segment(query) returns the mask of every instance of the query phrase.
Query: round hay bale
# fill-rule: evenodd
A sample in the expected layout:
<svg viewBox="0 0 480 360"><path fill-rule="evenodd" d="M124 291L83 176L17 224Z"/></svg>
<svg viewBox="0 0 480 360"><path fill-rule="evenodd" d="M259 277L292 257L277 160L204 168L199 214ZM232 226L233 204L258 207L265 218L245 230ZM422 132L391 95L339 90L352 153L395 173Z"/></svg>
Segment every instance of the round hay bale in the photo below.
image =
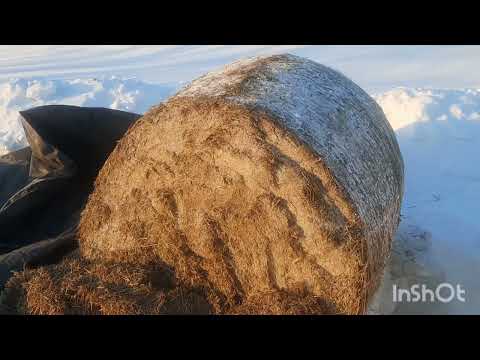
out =
<svg viewBox="0 0 480 360"><path fill-rule="evenodd" d="M165 103L151 109L130 129L109 157L96 180L95 188L82 215L79 231L81 252L86 258L145 263L160 259L172 267L183 282L194 284L204 283L222 295L224 312L234 311L252 294L306 294L321 299L323 313L365 313L367 303L376 288L390 250L391 240L398 225L403 188L403 162L395 136L382 111L372 98L346 77L331 69L309 60L290 55L277 55L239 61L197 79Z"/></svg>

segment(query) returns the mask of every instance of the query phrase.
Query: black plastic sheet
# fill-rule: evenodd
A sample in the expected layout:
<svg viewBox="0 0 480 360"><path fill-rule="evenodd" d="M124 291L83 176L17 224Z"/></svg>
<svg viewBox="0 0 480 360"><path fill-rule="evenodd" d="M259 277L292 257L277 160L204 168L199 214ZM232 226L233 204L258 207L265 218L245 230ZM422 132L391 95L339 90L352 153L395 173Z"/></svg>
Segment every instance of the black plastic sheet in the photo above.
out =
<svg viewBox="0 0 480 360"><path fill-rule="evenodd" d="M55 237L78 224L79 215L92 189L96 175L117 142L140 115L121 111L102 108L88 108L59 105L53 105L34 108L20 113L23 127L30 146L0 157L0 255L39 241Z"/></svg>

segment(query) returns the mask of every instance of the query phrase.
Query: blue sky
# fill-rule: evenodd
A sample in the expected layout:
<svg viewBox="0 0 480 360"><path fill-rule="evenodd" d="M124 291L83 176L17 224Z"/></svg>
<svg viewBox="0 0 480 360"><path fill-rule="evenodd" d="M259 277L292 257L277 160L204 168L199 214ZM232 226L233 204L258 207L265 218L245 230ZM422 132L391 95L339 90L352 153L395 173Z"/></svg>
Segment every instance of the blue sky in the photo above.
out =
<svg viewBox="0 0 480 360"><path fill-rule="evenodd" d="M396 86L453 88L472 87L480 88L480 46L298 46L294 45L274 46L205 46L139 46L135 45L93 46L31 46L0 46L0 82L10 78L41 77L62 78L90 77L107 75L134 76L146 81L161 83L169 82L188 81L204 73L241 57L264 54L288 52L307 57L336 69L342 72L368 91L382 91Z"/></svg>

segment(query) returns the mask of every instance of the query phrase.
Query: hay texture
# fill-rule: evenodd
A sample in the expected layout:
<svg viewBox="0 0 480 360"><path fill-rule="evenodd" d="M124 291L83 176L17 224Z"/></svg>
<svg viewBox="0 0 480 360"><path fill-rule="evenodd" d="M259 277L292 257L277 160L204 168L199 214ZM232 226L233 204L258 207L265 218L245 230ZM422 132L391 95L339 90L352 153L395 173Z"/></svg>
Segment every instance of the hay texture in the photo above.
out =
<svg viewBox="0 0 480 360"><path fill-rule="evenodd" d="M376 288L390 251L391 241L397 227L403 190L403 162L395 136L382 111L372 98L346 77L320 64L291 55L277 55L239 61L197 79L165 103L153 108L134 124L114 150L99 173L94 190L82 215L79 230L80 250L85 259L137 265L162 262L168 265L183 284L211 289L221 299L215 313L262 312L311 312L312 306L320 313L364 314L369 299ZM272 298L277 307L262 310L261 303L269 304Z"/></svg>
<svg viewBox="0 0 480 360"><path fill-rule="evenodd" d="M8 281L0 300L0 313L38 315L123 315L176 314L212 314L215 310L209 303L215 303L215 298L209 302L208 294L201 287L190 288L176 282L170 269L158 262L154 264L118 263L85 260L76 250L58 264L18 272Z"/></svg>
<svg viewBox="0 0 480 360"><path fill-rule="evenodd" d="M0 298L0 314L45 315L172 315L185 314L198 315L217 314L240 315L248 314L273 315L293 315L322 314L325 310L325 305L322 300L309 294L293 294L282 291L274 291L251 295L240 304L225 311L221 298L215 290L200 286L192 287L180 282L175 278L172 270L159 262L148 264L125 263L94 261L87 260L75 252L56 265L51 265L16 273L8 282Z"/></svg>

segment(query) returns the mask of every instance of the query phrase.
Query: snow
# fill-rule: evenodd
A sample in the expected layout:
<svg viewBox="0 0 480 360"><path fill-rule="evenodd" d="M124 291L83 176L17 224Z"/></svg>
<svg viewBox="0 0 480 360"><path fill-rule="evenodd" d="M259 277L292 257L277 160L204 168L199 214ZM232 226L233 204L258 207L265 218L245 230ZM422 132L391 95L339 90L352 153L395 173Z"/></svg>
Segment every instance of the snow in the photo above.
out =
<svg viewBox="0 0 480 360"><path fill-rule="evenodd" d="M396 132L405 164L405 192L402 210L402 226L399 231L408 234L410 227L419 227L432 237L430 248L425 255L435 273L441 272L445 281L454 284L460 284L466 288L466 302L462 303L458 301L435 307L435 313L480 313L480 284L477 279L480 272L480 223L477 218L480 207L480 168L477 163L480 155L480 89L415 89L397 88L374 97L383 109Z"/></svg>
<svg viewBox="0 0 480 360"><path fill-rule="evenodd" d="M18 119L18 111L49 104L61 104L94 107L105 107L143 114L150 107L156 104L176 90L178 84L151 84L132 78L128 79L113 77L96 79L47 79L43 78L37 79L12 79L0 84L0 155L26 146L25 135Z"/></svg>
<svg viewBox="0 0 480 360"><path fill-rule="evenodd" d="M480 156L480 89L396 88L385 92L372 95L384 111L398 139L405 163L405 194L402 209L402 221L397 238L404 239L429 238L429 245L418 254L419 273L427 271L453 284L461 284L465 287L467 301L463 303L439 304L426 310L435 313L480 313L480 284L477 277L480 272L480 222L478 218L480 198L480 168L477 163ZM153 84L133 78L110 77L63 79L41 78L26 78L3 80L0 84L0 154L26 146L24 135L18 120L18 111L46 104L64 104L107 107L141 113L176 91L180 84ZM411 307L396 312L412 312Z"/></svg>
<svg viewBox="0 0 480 360"><path fill-rule="evenodd" d="M122 76L134 76L145 81L160 83L183 80L189 80L199 76L207 71L242 57L260 54L267 54L287 52L302 49L304 45L245 45L241 46L229 45L98 45L0 45L0 80L7 80L12 77L23 78L42 77L70 79L77 78L107 76L122 74Z"/></svg>

